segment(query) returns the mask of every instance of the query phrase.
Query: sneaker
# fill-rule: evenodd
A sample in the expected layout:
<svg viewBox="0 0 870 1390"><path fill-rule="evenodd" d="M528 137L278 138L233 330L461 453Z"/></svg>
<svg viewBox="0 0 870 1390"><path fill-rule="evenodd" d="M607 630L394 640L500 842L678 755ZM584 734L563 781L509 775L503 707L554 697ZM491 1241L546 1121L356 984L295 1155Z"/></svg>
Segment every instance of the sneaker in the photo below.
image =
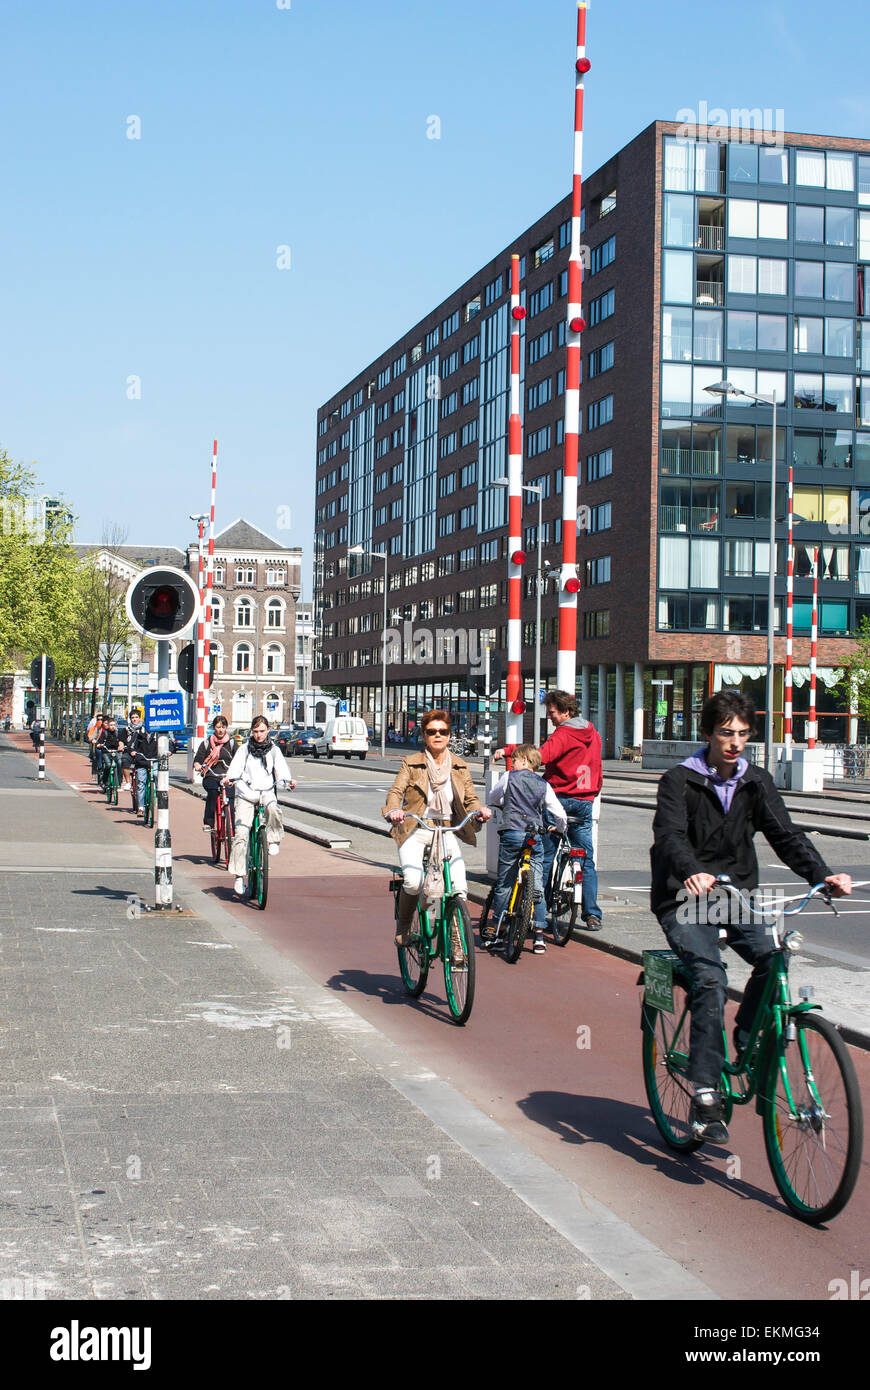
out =
<svg viewBox="0 0 870 1390"><path fill-rule="evenodd" d="M207 833L211 833L215 827L213 825L205 822L203 824L203 830Z"/></svg>
<svg viewBox="0 0 870 1390"><path fill-rule="evenodd" d="M237 877L234 881L234 892L238 895L243 895L245 891L246 883L245 879L242 877Z"/></svg>
<svg viewBox="0 0 870 1390"><path fill-rule="evenodd" d="M732 1036L734 1052L734 1061L735 1065L739 1065L742 1060L743 1054L750 1039L750 1035L738 1026L735 1025Z"/></svg>
<svg viewBox="0 0 870 1390"><path fill-rule="evenodd" d="M535 935L533 947L533 953L538 954L545 953L547 948L543 938L543 931L537 931Z"/></svg>
<svg viewBox="0 0 870 1390"><path fill-rule="evenodd" d="M276 856L279 852L279 846L276 842L268 845L268 853L270 857Z"/></svg>
<svg viewBox="0 0 870 1390"><path fill-rule="evenodd" d="M708 1091L694 1097L690 1111L690 1119L694 1138L703 1142L711 1142L717 1144L727 1143L729 1136L724 1120L724 1109L721 1096L717 1092Z"/></svg>
<svg viewBox="0 0 870 1390"><path fill-rule="evenodd" d="M602 928L602 918L599 916L587 916L582 919L583 927L589 931L600 931Z"/></svg>

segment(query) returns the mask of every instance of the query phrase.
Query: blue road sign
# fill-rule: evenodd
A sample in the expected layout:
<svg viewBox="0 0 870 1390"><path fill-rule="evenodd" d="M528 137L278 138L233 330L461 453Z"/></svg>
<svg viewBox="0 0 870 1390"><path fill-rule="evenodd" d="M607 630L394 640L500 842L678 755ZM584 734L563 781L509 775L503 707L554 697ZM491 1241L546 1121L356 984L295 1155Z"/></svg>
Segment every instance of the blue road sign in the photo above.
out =
<svg viewBox="0 0 870 1390"><path fill-rule="evenodd" d="M348 700L339 700L339 714L347 714L348 710Z"/></svg>
<svg viewBox="0 0 870 1390"><path fill-rule="evenodd" d="M174 731L182 729L185 725L183 704L185 700L181 691L151 694L145 695L145 724L148 731Z"/></svg>

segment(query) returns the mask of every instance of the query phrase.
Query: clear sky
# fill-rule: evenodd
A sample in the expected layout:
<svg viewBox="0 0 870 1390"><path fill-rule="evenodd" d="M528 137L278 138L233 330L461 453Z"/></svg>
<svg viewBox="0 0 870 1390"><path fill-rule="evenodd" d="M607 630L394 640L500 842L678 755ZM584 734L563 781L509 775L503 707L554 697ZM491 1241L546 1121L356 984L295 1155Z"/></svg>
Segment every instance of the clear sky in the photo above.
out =
<svg viewBox="0 0 870 1390"><path fill-rule="evenodd" d="M218 530L241 514L286 544L304 546L305 593L310 592L317 406L570 189L576 11L573 0L321 0L4 0L0 9L0 443L19 461L36 461L45 490L65 494L78 518L77 540L99 540L106 523L126 524L130 541L183 545L192 537L188 514L209 509L211 439L219 438ZM584 160L587 174L656 118L673 119L681 108L783 108L786 130L869 136L868 8L856 0L690 6L674 1L590 0ZM441 139L426 138L433 114L441 120Z"/></svg>

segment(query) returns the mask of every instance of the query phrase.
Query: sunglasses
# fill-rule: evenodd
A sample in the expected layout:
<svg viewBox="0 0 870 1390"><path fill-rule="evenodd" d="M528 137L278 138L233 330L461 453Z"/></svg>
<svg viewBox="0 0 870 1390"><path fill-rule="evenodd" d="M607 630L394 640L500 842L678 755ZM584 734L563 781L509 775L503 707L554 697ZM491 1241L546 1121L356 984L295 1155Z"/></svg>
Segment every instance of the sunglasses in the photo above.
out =
<svg viewBox="0 0 870 1390"><path fill-rule="evenodd" d="M446 737L449 736L449 730L442 728L435 729L433 728L429 728L425 730L425 734L427 737L434 736L442 736Z"/></svg>

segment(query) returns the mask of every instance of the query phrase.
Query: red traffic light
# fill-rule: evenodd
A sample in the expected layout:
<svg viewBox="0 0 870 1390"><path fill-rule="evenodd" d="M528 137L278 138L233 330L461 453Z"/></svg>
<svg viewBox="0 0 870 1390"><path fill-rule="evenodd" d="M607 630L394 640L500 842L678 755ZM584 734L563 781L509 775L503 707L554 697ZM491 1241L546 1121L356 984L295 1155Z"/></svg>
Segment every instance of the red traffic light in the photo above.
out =
<svg viewBox="0 0 870 1390"><path fill-rule="evenodd" d="M519 549L512 553L511 558L511 562L516 565L521 566L525 564L526 560L526 554L523 550Z"/></svg>
<svg viewBox="0 0 870 1390"><path fill-rule="evenodd" d="M511 713L520 715L525 713L526 706L524 701L519 699L512 702L511 707Z"/></svg>
<svg viewBox="0 0 870 1390"><path fill-rule="evenodd" d="M584 57L577 60L576 65L576 70L581 74L586 74L591 68L591 61L587 58Z"/></svg>
<svg viewBox="0 0 870 1390"><path fill-rule="evenodd" d="M579 333L583 332L586 327L586 322L584 318L578 316L571 319L569 325L571 331Z"/></svg>
<svg viewBox="0 0 870 1390"><path fill-rule="evenodd" d="M573 594L579 592L581 586L579 579L572 577L567 580L564 587L565 587L566 592Z"/></svg>
<svg viewBox="0 0 870 1390"><path fill-rule="evenodd" d="M151 613L154 617L164 621L171 621L177 611L179 604L179 596L176 590L169 586L164 585L157 588L150 597L149 608Z"/></svg>
<svg viewBox="0 0 870 1390"><path fill-rule="evenodd" d="M512 313L513 318L517 320L523 320L526 316L526 309L522 306L517 306L513 308Z"/></svg>

